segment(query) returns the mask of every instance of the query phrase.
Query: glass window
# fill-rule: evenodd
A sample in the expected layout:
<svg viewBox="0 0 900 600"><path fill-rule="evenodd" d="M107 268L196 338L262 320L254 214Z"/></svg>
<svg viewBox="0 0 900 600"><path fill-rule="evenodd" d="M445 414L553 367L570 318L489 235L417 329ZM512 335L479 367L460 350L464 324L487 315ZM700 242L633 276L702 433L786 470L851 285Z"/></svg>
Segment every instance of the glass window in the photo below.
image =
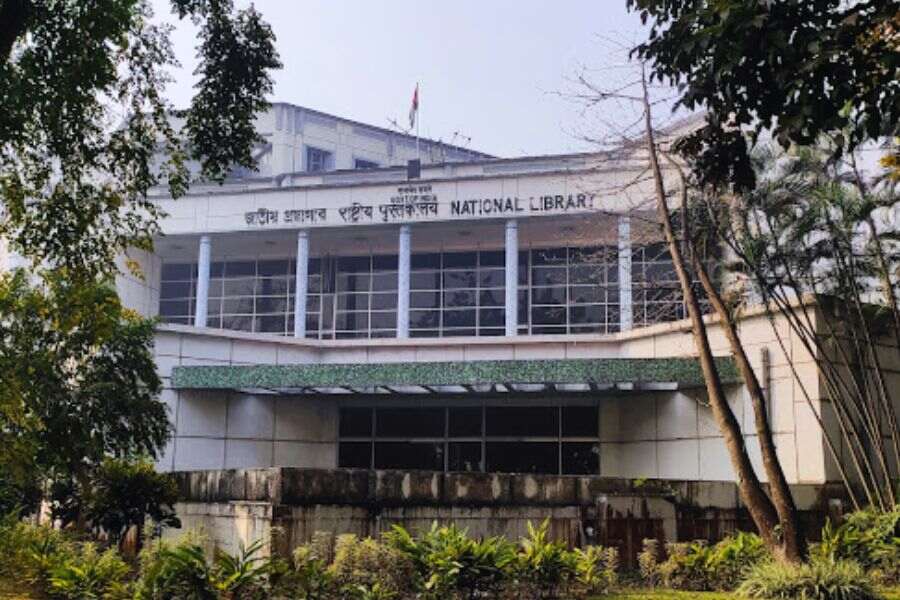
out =
<svg viewBox="0 0 900 600"><path fill-rule="evenodd" d="M563 437L595 437L599 436L599 409L595 406L572 406L562 408L562 433Z"/></svg>
<svg viewBox="0 0 900 600"><path fill-rule="evenodd" d="M371 468L372 462L372 446L371 442L340 442L338 450L338 466L341 468L360 468L367 469Z"/></svg>
<svg viewBox="0 0 900 600"><path fill-rule="evenodd" d="M374 161L356 158L354 161L354 168L359 170L360 169L374 169L379 167L378 163Z"/></svg>
<svg viewBox="0 0 900 600"><path fill-rule="evenodd" d="M449 408L449 420L448 429L450 437L472 437L481 436L482 432L482 407L459 407L459 408Z"/></svg>
<svg viewBox="0 0 900 600"><path fill-rule="evenodd" d="M410 438L437 437L444 437L444 418L445 410L441 408L382 408L377 410L376 421L376 437L406 437Z"/></svg>
<svg viewBox="0 0 900 600"><path fill-rule="evenodd" d="M339 412L339 435L343 437L367 437L372 435L372 415L373 409L369 408L341 408Z"/></svg>
<svg viewBox="0 0 900 600"><path fill-rule="evenodd" d="M486 432L488 436L525 437L555 437L559 436L558 425L558 407L486 407Z"/></svg>
<svg viewBox="0 0 900 600"><path fill-rule="evenodd" d="M444 444L440 442L375 442L375 469L396 469L444 471Z"/></svg>
<svg viewBox="0 0 900 600"><path fill-rule="evenodd" d="M595 475L599 474L599 444L592 442L564 442L562 445L562 473L574 475Z"/></svg>
<svg viewBox="0 0 900 600"><path fill-rule="evenodd" d="M482 470L482 448L480 442L452 442L448 444L448 471L453 472L477 472Z"/></svg>
<svg viewBox="0 0 900 600"><path fill-rule="evenodd" d="M332 153L325 150L309 146L306 149L306 172L319 172L329 170L332 168Z"/></svg>
<svg viewBox="0 0 900 600"><path fill-rule="evenodd" d="M555 442L486 442L486 462L487 472L555 474L559 472L559 445Z"/></svg>

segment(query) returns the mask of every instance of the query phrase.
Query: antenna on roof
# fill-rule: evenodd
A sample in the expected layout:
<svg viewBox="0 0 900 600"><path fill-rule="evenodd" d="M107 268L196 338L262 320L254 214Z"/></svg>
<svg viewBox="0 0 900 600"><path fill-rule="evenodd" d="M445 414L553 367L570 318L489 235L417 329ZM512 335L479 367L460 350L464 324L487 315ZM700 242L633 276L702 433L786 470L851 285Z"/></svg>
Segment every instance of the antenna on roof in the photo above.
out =
<svg viewBox="0 0 900 600"><path fill-rule="evenodd" d="M459 131L454 131L450 143L452 145L456 145L462 147L466 147L471 144L472 140L471 136L467 136Z"/></svg>

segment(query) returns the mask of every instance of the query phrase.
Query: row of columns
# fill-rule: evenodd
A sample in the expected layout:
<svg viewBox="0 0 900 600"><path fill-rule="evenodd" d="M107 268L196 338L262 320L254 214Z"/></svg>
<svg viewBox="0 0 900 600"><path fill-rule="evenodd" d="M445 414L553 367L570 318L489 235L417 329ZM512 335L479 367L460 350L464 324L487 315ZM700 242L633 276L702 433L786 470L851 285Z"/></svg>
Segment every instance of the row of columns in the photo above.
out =
<svg viewBox="0 0 900 600"><path fill-rule="evenodd" d="M518 274L519 266L518 221L510 218L505 225L505 336L516 336L518 329ZM630 220L626 215L618 219L618 270L620 317L620 330L627 330L632 328L632 305ZM409 338L409 320L411 253L411 226L404 224L399 227L398 259L397 338ZM294 297L294 337L302 338L306 336L306 321L308 288L309 234L308 230L300 230L297 236L296 269L296 289ZM194 323L195 327L207 327L211 250L211 240L209 235L201 235L198 256L198 274Z"/></svg>

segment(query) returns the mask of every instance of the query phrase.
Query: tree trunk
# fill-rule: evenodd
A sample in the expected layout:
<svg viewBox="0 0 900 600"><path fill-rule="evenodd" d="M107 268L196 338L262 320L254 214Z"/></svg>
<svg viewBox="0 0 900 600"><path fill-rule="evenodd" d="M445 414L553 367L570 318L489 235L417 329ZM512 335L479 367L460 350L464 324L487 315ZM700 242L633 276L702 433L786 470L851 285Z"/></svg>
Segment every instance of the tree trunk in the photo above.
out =
<svg viewBox="0 0 900 600"><path fill-rule="evenodd" d="M716 312L733 354L741 376L747 388L754 414L755 429L760 447L763 466L769 483L771 500L780 521L785 559L791 562L801 562L806 552L805 540L798 526L796 507L782 467L778 458L766 407L765 395L740 339L734 319L712 281L706 268L695 251L689 229L687 210L687 181L681 169L671 157L665 156L678 173L681 182L683 225L685 229L684 241L689 247L691 263L711 304Z"/></svg>
<svg viewBox="0 0 900 600"><path fill-rule="evenodd" d="M765 543L778 558L787 559L777 532L779 523L777 512L762 486L752 466L740 427L728 403L709 343L706 327L680 248L675 237L667 203L665 189L652 127L651 108L645 75L642 71L643 100L647 150L653 178L658 213L692 324L692 332L714 417L721 432L734 470L736 474L739 493Z"/></svg>

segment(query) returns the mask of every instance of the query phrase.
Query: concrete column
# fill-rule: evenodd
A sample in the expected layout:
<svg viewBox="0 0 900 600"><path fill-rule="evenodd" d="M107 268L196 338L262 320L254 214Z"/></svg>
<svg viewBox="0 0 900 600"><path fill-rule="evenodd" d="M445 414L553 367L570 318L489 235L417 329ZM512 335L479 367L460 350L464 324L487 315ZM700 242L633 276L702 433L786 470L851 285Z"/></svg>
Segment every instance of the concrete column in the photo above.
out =
<svg viewBox="0 0 900 600"><path fill-rule="evenodd" d="M410 275L411 243L411 231L409 225L401 225L399 232L398 271L397 329L397 338L409 338L409 332Z"/></svg>
<svg viewBox="0 0 900 600"><path fill-rule="evenodd" d="M518 325L518 225L515 219L506 220L505 235L505 336L517 336Z"/></svg>
<svg viewBox="0 0 900 600"><path fill-rule="evenodd" d="M200 239L198 258L198 270L194 327L207 327L207 322L210 269L210 259L211 241L209 235L202 235Z"/></svg>
<svg viewBox="0 0 900 600"><path fill-rule="evenodd" d="M298 231L295 276L296 274L294 305L294 337L303 338L306 336L306 325L308 281L309 243L309 236L307 230Z"/></svg>
<svg viewBox="0 0 900 600"><path fill-rule="evenodd" d="M618 268L619 290L620 320L620 331L630 330L633 326L632 272L632 260L630 226L630 217L623 215L618 218Z"/></svg>

